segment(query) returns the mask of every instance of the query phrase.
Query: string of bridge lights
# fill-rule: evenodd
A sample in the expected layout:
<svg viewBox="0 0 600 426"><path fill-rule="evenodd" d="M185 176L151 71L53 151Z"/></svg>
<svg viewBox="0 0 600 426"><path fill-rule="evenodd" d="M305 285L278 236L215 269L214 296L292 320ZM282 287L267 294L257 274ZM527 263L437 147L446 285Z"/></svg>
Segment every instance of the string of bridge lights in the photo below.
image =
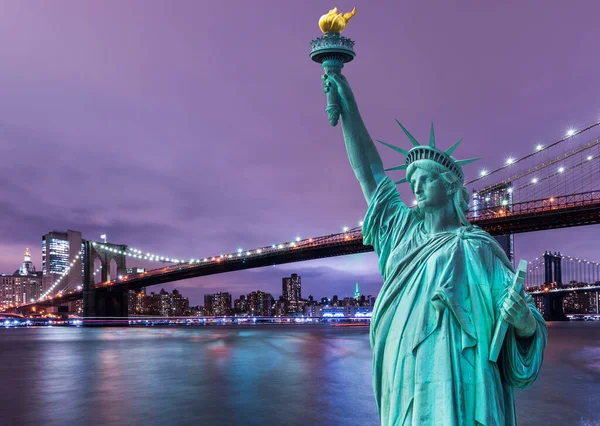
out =
<svg viewBox="0 0 600 426"><path fill-rule="evenodd" d="M527 159L534 155L546 150L554 146L595 127L600 125L600 121L578 131L574 129L569 129L564 137L558 141L545 146L542 144L536 144L534 151L518 159L511 157L507 159L504 165L490 172L485 169L481 170L478 177L465 183L465 186L478 181ZM521 186L516 190L520 190L557 176L568 170L574 169L586 163L584 161L566 168L564 165L560 165L555 172L547 176L540 178L534 176L528 183ZM588 162L595 159L600 160L598 156L589 155L585 158ZM507 182L512 182L518 179L521 175L517 175L507 179ZM581 152L582 148L569 153L569 157ZM589 143L583 150L591 148L599 143ZM413 199L411 207L416 207L418 203L416 199ZM508 193L513 193L514 188L510 187L506 189ZM508 200L502 200L501 205L508 205ZM522 175L533 174L530 170ZM490 201L490 197L486 197L485 202ZM479 191L475 191L473 195L477 195ZM565 161L568 157L562 158ZM541 168L546 170L546 167Z"/></svg>
<svg viewBox="0 0 600 426"><path fill-rule="evenodd" d="M520 190L528 188L536 184L558 176L563 173L567 170L573 170L595 159L600 161L600 157L596 157L589 155L586 160L573 165L570 167L566 167L562 166L557 169L557 171L541 178L533 177L531 181L518 187L517 189L510 187L506 189L509 194L516 190ZM505 199L501 201L501 205L505 207L508 203L508 200ZM490 201L490 197L486 197L485 199L486 203ZM549 201L553 202L555 197L550 197ZM478 192L474 192L474 196L478 194Z"/></svg>
<svg viewBox="0 0 600 426"><path fill-rule="evenodd" d="M273 244L269 247L259 248L245 251L239 247L236 253L224 254L217 256L198 258L191 258L187 261L182 259L150 253L130 246L127 251L119 250L104 244L93 242L92 244L95 248L138 259L154 262L177 264L198 264L203 262L220 261L226 259L231 259L244 256L259 255L263 253L266 249L276 249L293 248L305 241L311 243L315 240L311 238L303 240L299 237L296 237L295 241L277 244ZM349 233L357 228L350 229L347 225L342 228L343 233ZM358 226L362 227L364 221L360 221Z"/></svg>
<svg viewBox="0 0 600 426"><path fill-rule="evenodd" d="M600 262L589 261L585 259L581 259L576 257L561 255L560 257L563 259L567 259L570 261L575 261L578 263L582 263L590 264L596 266L600 266ZM543 260L543 256L538 256L530 263L531 267L533 263L537 261L541 261ZM528 272L532 272L536 269L540 268L542 266L540 265L539 265L532 269L529 269Z"/></svg>
<svg viewBox="0 0 600 426"><path fill-rule="evenodd" d="M59 277L50 287L47 291L42 294L38 300L44 300L56 287L68 274L70 270L75 264L76 262L82 254L82 251L80 250L67 267L60 275L60 279Z"/></svg>
<svg viewBox="0 0 600 426"><path fill-rule="evenodd" d="M600 266L600 263L592 261L588 261L584 259L580 259L575 257L567 256L562 256L563 259L568 259L571 261L576 261L579 263L583 262L587 264L591 264L595 266Z"/></svg>
<svg viewBox="0 0 600 426"><path fill-rule="evenodd" d="M226 258L230 259L243 256L243 249L238 249L237 253L210 257L206 257L202 259L190 258L189 261L169 256L164 256L144 251L134 248L130 248L126 251L121 251L108 246L99 245L99 248L134 258L155 262L159 262L177 264L191 264L203 262L213 261ZM480 171L480 176L464 184L467 185L471 184L525 160L533 156L551 148L567 140L600 125L599 121L591 125L580 130L570 128L563 138L546 146L539 144L536 145L534 151L517 159L509 157L503 166L489 172L485 169ZM543 178L532 177L529 185L536 184L549 178L565 172L567 168L561 165L554 174ZM282 249L286 247L285 244L289 244L289 247L295 247L295 242L282 244L272 244L271 249ZM247 256L254 254L261 254L263 249L257 249L253 251L246 251ZM594 160L594 156L590 155L586 157L588 161ZM507 205L509 200L503 200L501 205ZM417 205L416 198L412 203L412 207ZM508 188L507 192L512 193L514 188ZM348 227L344 227L344 232L348 232ZM302 241L298 236L296 242ZM362 227L362 220L358 225ZM491 200L486 197L486 201ZM96 246L97 242L92 244Z"/></svg>
<svg viewBox="0 0 600 426"><path fill-rule="evenodd" d="M561 139L546 146L542 144L537 144L533 152L527 154L520 158L516 159L512 157L507 158L503 166L491 171L485 169L481 170L478 177L470 181L465 183L465 185L469 185L493 174L501 171L511 166L527 159L533 156L551 148L567 140L593 128L600 125L600 121L580 130L576 130L572 128L568 130L565 136ZM565 169L562 165L559 169L559 173L563 173Z"/></svg>
<svg viewBox="0 0 600 426"><path fill-rule="evenodd" d="M231 259L235 257L250 256L255 254L259 255L263 253L264 249L257 249L245 251L238 249L236 254L223 254L219 256L207 257L203 259L198 259L192 258L188 261L147 253L143 254L141 250L129 247L128 251L122 251L101 243L91 242L96 249L104 250L118 254L146 260L164 262L183 264L197 264L203 262L215 261L219 262L225 259ZM60 276L46 292L40 296L39 301L44 300L68 274L70 270L75 264L76 260L82 255L82 251L79 251L67 268L60 275ZM273 244L265 249L281 249L297 247L301 243L305 241L310 243L314 241L314 237L303 240L299 237L296 237L295 241L287 243ZM346 234L356 230L357 228L350 229L347 225L342 228L343 233ZM94 276L103 268L101 266L94 271ZM358 226L362 227L364 221L360 221ZM57 293L60 297L62 294L62 290ZM350 239L347 234L344 239ZM80 290L82 286L76 288Z"/></svg>
<svg viewBox="0 0 600 426"><path fill-rule="evenodd" d="M600 145L600 138L579 146L557 157L524 171L503 179L504 183L508 182L513 183L517 181L521 181L526 177L531 175L535 179L535 175L548 170L555 164L559 166L570 158ZM585 159L577 164L568 166L568 170L573 170L578 167L587 163ZM495 186L493 184L486 187L482 188L481 192L487 192L487 190ZM523 186L516 189L520 190L533 184L527 184ZM594 157L588 155L588 162L590 158L598 159L598 156ZM556 172L551 176L557 176L560 172Z"/></svg>
<svg viewBox="0 0 600 426"><path fill-rule="evenodd" d="M575 169L581 166L587 162L591 161L595 159L600 159L600 157L595 157L591 155L588 155L585 161L580 162L569 167L568 168L563 166L559 167L556 172L553 173L541 178L533 177L530 182L521 186L516 189L520 190L552 178L555 177L564 172L568 169ZM510 188L510 189L512 193L512 188Z"/></svg>

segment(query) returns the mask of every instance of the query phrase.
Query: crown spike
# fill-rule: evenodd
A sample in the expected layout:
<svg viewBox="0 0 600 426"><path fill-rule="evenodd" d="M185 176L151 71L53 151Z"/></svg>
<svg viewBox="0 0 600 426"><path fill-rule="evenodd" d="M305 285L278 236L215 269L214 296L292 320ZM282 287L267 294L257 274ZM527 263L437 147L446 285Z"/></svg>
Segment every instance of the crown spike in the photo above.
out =
<svg viewBox="0 0 600 426"><path fill-rule="evenodd" d="M402 165L386 169L384 171L404 170L409 166L405 164L403 165Z"/></svg>
<svg viewBox="0 0 600 426"><path fill-rule="evenodd" d="M445 151L445 152L447 155L451 155L455 149L459 146L463 139L461 137L461 139Z"/></svg>
<svg viewBox="0 0 600 426"><path fill-rule="evenodd" d="M420 144L408 131L396 118L396 121L403 131L408 138L410 140L414 147L416 147L420 146Z"/></svg>
<svg viewBox="0 0 600 426"><path fill-rule="evenodd" d="M434 126L432 121L431 125L430 134L429 146L433 148L435 148L435 143Z"/></svg>
<svg viewBox="0 0 600 426"><path fill-rule="evenodd" d="M470 158L472 159L458 160L455 162L461 167L467 164L480 160L482 158Z"/></svg>
<svg viewBox="0 0 600 426"><path fill-rule="evenodd" d="M406 156L408 155L408 151L407 151L403 149L392 145L382 141L380 140L378 140L376 141Z"/></svg>
<svg viewBox="0 0 600 426"><path fill-rule="evenodd" d="M406 183L409 181L405 178L404 178L400 180L394 183L398 184Z"/></svg>

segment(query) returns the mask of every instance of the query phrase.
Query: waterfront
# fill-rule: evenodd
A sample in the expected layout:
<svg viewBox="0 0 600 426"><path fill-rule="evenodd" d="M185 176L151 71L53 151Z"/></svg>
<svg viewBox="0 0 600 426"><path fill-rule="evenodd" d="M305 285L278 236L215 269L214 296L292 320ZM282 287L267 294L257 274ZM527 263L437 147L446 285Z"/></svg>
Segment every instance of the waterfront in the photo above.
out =
<svg viewBox="0 0 600 426"><path fill-rule="evenodd" d="M249 325L245 326L110 328L16 328L0 330L0 372L3 396L0 400L0 416L3 425L170 425L374 425L378 423L371 385L371 356L367 327L335 327L328 325ZM600 326L597 322L549 323L549 345L540 377L531 389L517 392L517 406L520 425L555 425L600 424Z"/></svg>

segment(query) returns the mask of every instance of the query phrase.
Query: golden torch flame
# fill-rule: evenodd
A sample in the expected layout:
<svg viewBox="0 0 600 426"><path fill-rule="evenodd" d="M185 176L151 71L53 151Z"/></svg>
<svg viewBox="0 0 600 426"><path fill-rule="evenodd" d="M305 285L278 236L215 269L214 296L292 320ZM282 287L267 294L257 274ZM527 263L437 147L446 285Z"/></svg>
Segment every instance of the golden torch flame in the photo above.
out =
<svg viewBox="0 0 600 426"><path fill-rule="evenodd" d="M344 14L338 13L337 6L319 19L319 26L322 32L326 34L332 32L341 33L346 27L351 18L356 14L356 7L354 7L352 11Z"/></svg>

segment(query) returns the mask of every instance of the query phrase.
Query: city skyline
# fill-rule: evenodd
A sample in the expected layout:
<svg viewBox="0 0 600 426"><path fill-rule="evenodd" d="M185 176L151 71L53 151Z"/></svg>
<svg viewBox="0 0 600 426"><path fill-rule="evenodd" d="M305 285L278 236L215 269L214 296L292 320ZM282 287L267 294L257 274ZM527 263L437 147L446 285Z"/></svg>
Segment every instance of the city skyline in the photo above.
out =
<svg viewBox="0 0 600 426"><path fill-rule="evenodd" d="M353 290L343 294L329 293L325 292L316 294L309 294L305 292L305 297L301 297L301 287L295 291L294 295L298 296L297 299L304 300L308 300L309 296L313 296L315 300L319 300L324 297L329 298L327 297L339 296L343 299L345 297L355 296L357 289L361 286L358 281L351 284ZM159 286L163 291L166 287L172 291L177 289L177 284L183 281L173 281L175 282L164 283L153 286L147 287L148 292L159 292L158 288ZM289 280L291 277L279 277L279 292L271 292L276 299L280 296L285 296L284 288L285 284L282 287L281 281ZM28 248L25 248L25 262L27 262L34 272L37 269ZM243 290L238 294L245 296L254 291L264 291L260 288L261 284L256 284L252 288L253 284L248 284L249 291ZM132 272L137 268L134 266L128 266L128 275L130 269L133 276L140 271L146 270L142 268L138 268L138 272ZM14 273L18 275L24 267L25 263L21 263L20 265ZM302 274L295 272L290 273L292 280L294 277L301 278ZM222 288L217 291L230 293L234 297L236 293L227 289L222 289ZM13 276L13 272L7 273L0 271L0 276ZM194 299L195 302L199 302L194 304L199 305L201 301L200 299ZM207 292L201 295L203 299L206 294L211 294ZM266 287L270 287L274 285L270 283ZM43 293L40 286L40 295ZM42 272L40 269L39 274ZM40 278L41 281L41 274Z"/></svg>
<svg viewBox="0 0 600 426"><path fill-rule="evenodd" d="M309 41L320 34L316 21L330 6L311 0L302 4L274 4L258 13L252 5L241 2L203 5L183 1L169 8L169 20L158 3L130 3L129 8L66 1L51 8L27 8L17 3L6 5L0 20L0 36L13 42L2 44L0 151L8 160L0 172L5 187L0 196L3 214L0 223L0 271L8 273L21 263L23 248L29 247L36 266L41 271L40 237L52 230L79 229L88 240L106 234L109 241L177 257L207 256L341 231L342 226L357 226L367 207L348 163L340 130L327 124L320 75L323 71L308 58ZM427 4L357 3L358 12L346 34L356 40L357 58L343 69L354 89L371 136L398 145L408 145L393 119L398 118L420 140L425 140L432 120L442 148L462 138L461 157L484 157L478 164L464 167L468 178L501 164L508 155L523 156L538 143L546 144L561 138L569 128L581 128L600 119L600 87L593 85L597 59L589 54L597 45L593 18L600 8L596 2L580 2L578 7L558 7L563 3L534 1L524 5L503 4L491 9L441 4L434 10ZM195 302L205 294L224 290L243 294L257 286L276 295L280 277L297 271L306 282L307 294L324 287L324 293L335 294L358 281L368 294L377 294L381 281L375 256L371 253L210 276L164 286L169 291L177 287ZM598 238L600 229L598 225L515 235L515 258L533 259L549 248L597 261L600 253L590 242ZM396 162L394 154L380 149L386 166ZM405 201L413 200L407 187L398 187ZM225 32L221 29L224 18L237 31ZM354 3L342 2L337 7L350 10Z"/></svg>

